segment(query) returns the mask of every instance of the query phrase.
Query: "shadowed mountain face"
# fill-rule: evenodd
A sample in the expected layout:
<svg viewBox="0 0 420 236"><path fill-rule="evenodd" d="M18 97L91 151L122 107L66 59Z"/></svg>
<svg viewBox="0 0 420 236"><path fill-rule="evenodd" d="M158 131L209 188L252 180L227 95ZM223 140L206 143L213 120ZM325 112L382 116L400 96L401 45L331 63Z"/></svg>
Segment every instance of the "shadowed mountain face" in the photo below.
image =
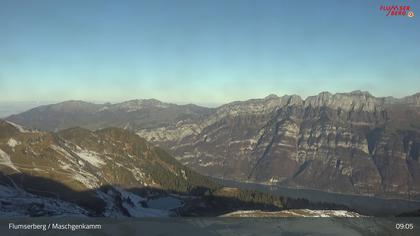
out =
<svg viewBox="0 0 420 236"><path fill-rule="evenodd" d="M303 99L296 95L279 97L273 95L265 98L227 104L215 109L198 109L196 113L185 117L185 113L177 113L167 122L155 122L151 125L144 125L144 117L150 114L145 110L139 110L137 117L132 118L129 123L138 125L126 127L136 131L138 135L166 149L184 164L203 174L243 181L253 181L263 183L288 185L348 193L368 194L420 199L420 94L398 99L388 97L384 98L376 98L366 92L356 91L351 93L331 94L327 92ZM9 120L35 128L60 129L61 125L45 122L56 114L49 112L55 105L34 109L16 116L8 117ZM96 124L89 128L112 126L116 123L106 123L107 116L96 115ZM120 120L127 118L129 113L125 107L122 112L116 112ZM85 125L67 115L68 125ZM83 117L88 113L80 108L76 113ZM67 123L62 118L58 118L59 123ZM161 112L166 111L169 107L161 107ZM117 125L123 127L127 120ZM42 121L43 126L37 124Z"/></svg>

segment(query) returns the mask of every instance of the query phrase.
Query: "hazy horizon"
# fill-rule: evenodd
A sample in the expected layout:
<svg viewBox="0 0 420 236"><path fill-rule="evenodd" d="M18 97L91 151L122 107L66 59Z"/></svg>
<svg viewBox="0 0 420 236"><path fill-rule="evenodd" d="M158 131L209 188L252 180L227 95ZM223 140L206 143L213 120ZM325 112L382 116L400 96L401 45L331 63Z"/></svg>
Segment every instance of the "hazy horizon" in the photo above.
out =
<svg viewBox="0 0 420 236"><path fill-rule="evenodd" d="M0 101L7 102L56 101L76 100L118 102L134 99L154 98L162 101L180 104L190 103L219 105L233 101L264 97L270 94L296 94L305 97L328 91L333 93L365 90L378 97L390 96L403 97L420 92L420 46L420 29L417 17L388 17L378 9L383 2L291 1L198 1L180 0L172 2L166 1L24 1L3 1L0 6ZM418 2L402 1L398 4L409 5L416 12Z"/></svg>
<svg viewBox="0 0 420 236"><path fill-rule="evenodd" d="M6 117L10 115L17 114L22 112L39 106L46 105L54 104L69 101L81 101L98 104L102 104L109 103L114 104L128 101L132 100L153 99L157 98L130 98L132 99L122 100L108 101L94 100L72 99L65 100L49 101L0 101L0 119ZM251 97L229 101L222 103L206 103L184 102L180 102L168 101L157 99L158 100L165 103L171 103L179 105L193 104L196 105L211 108L215 108L223 105L229 103L237 101L244 101L252 99L261 99L271 95L275 95L280 97L287 95L299 95L302 99L306 99L308 96L302 96L298 94L276 94L272 93L262 97ZM321 91L317 93L309 96L314 96L320 93L324 92L336 93L329 91ZM396 98L402 98L416 94L420 92L419 92L400 97L393 97ZM349 93L354 91L344 91L342 92L336 92L339 93ZM376 96L368 91L362 91L365 92L369 92L372 96L377 97L381 96Z"/></svg>
<svg viewBox="0 0 420 236"><path fill-rule="evenodd" d="M207 101L178 101L161 99L156 97L139 97L125 98L110 100L88 99L81 99L75 98L52 100L30 100L16 101L4 100L0 101L0 104L12 104L14 103L19 104L32 103L36 104L57 103L68 101L80 101L99 104L108 103L114 104L134 100L142 100L155 99L165 103L173 103L178 105L193 104L203 106L216 106L221 105L232 102L239 101L244 101L254 99L262 99L274 95L280 97L285 96L296 95L300 97L304 100L308 97L313 96L319 95L320 93L327 92L332 94L347 93L357 92L355 91L367 92L374 97L378 98L391 97L398 99L418 94L420 90L416 92L407 94L400 96L384 95L386 96L379 96L375 94L370 91L361 89L355 89L357 90L337 91L321 90L314 93L305 95L294 93L285 94L273 93L268 93L262 96L257 96L253 97L252 95L246 96L242 98L235 99L220 103L212 103L211 101L205 102ZM210 105L203 105L208 104Z"/></svg>

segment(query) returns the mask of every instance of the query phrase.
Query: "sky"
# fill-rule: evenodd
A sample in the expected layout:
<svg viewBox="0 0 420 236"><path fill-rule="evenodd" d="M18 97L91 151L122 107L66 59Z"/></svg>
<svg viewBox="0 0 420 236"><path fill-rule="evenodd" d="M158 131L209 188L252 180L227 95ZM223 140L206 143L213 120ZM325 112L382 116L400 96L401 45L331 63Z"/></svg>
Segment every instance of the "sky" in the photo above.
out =
<svg viewBox="0 0 420 236"><path fill-rule="evenodd" d="M356 90L365 90L376 96L391 96L400 97L420 92L420 9L418 1L364 1L258 0L164 0L135 1L75 0L68 1L52 0L0 0L0 102L27 102L76 100L117 102L132 99L155 98L166 102L206 104L220 104L236 100L264 97L270 94L297 94L303 97L314 95L322 91L345 92ZM380 5L390 4L409 5L416 15L412 18L405 16L391 17L379 9Z"/></svg>

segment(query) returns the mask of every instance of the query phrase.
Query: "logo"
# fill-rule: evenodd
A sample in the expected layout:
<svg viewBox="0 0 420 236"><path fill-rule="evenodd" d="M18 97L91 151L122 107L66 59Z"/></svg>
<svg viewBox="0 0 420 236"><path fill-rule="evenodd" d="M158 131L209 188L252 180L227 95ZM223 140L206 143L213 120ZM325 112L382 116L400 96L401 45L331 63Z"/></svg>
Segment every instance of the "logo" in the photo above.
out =
<svg viewBox="0 0 420 236"><path fill-rule="evenodd" d="M407 5L381 5L380 7L380 11L382 11L386 13L386 16L403 16L414 17L414 13L415 12L411 11L411 7Z"/></svg>

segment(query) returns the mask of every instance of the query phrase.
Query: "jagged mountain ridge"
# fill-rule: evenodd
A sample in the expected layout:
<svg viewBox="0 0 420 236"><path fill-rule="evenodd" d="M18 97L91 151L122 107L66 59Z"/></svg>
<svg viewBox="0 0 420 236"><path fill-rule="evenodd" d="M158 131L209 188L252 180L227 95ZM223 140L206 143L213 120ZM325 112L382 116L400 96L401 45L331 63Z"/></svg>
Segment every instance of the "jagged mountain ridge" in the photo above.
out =
<svg viewBox="0 0 420 236"><path fill-rule="evenodd" d="M283 184L339 192L413 198L419 198L420 182L419 148L420 142L420 111L419 94L400 99L376 98L366 92L357 91L350 93L333 94L326 92L303 99L296 95L279 97L275 96L224 105L204 120L176 126L141 130L138 134L167 148L183 163L204 174L243 181L252 181L273 184Z"/></svg>
<svg viewBox="0 0 420 236"><path fill-rule="evenodd" d="M230 103L211 110L206 110L206 114L202 114L162 125L150 127L141 126L131 127L140 136L165 148L181 162L203 174L231 179L314 188L331 191L365 194L393 196L408 198L418 198L420 186L419 147L420 93L399 99L389 97L377 98L366 92L356 91L349 93L341 93L333 94L326 92L303 99L296 95L279 97L273 94L263 99L252 99L247 101ZM31 112L7 118L13 121L22 121L21 117L27 117L22 124L32 127ZM111 124L104 124L99 117L97 123L105 127ZM40 112L40 117L48 117L47 113ZM48 129L58 129L52 123Z"/></svg>

